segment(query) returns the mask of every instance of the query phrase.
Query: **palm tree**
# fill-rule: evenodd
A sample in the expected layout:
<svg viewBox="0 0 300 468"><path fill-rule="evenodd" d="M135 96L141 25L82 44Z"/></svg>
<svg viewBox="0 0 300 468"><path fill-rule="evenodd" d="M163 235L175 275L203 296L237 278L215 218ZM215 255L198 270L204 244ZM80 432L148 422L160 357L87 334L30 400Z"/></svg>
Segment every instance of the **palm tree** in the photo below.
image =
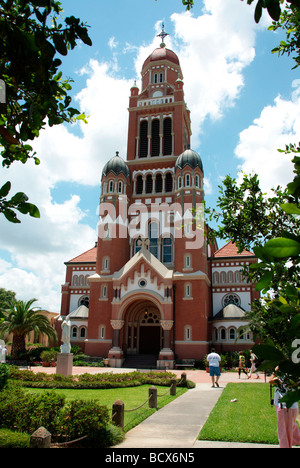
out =
<svg viewBox="0 0 300 468"><path fill-rule="evenodd" d="M57 339L56 331L52 328L48 318L39 313L40 308L34 307L32 309L32 304L38 300L32 299L28 301L14 300L7 302L7 308L3 311L4 321L0 325L0 331L1 335L6 334L13 334L12 350L11 354L13 360L18 358L22 353L26 352L25 340L27 335L32 331L36 334L41 333L45 334L50 338Z"/></svg>

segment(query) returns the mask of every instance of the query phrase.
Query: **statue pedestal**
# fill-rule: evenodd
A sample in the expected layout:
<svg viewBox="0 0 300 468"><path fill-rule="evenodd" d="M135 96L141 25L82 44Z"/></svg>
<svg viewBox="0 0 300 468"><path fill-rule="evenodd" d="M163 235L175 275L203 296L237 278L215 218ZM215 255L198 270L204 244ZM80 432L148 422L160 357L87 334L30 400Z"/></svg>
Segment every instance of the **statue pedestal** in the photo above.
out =
<svg viewBox="0 0 300 468"><path fill-rule="evenodd" d="M57 374L66 375L64 376L72 375L73 363L73 354L71 353L59 353L57 356L57 363L56 372Z"/></svg>

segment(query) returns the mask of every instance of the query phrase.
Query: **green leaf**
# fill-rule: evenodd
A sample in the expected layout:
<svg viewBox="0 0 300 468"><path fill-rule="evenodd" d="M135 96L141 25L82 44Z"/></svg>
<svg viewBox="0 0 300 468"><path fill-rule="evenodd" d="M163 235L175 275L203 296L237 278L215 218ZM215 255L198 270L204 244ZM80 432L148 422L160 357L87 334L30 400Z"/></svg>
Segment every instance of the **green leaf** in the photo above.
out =
<svg viewBox="0 0 300 468"><path fill-rule="evenodd" d="M7 182L1 187L0 192L0 197L6 197L8 194L11 188L11 184L9 181Z"/></svg>
<svg viewBox="0 0 300 468"><path fill-rule="evenodd" d="M8 221L17 224L15 223L20 223L20 221L16 216L15 212L13 210L6 208L3 212L4 215Z"/></svg>
<svg viewBox="0 0 300 468"><path fill-rule="evenodd" d="M267 255L270 255L276 258L285 258L298 256L300 253L300 243L292 239L284 238L275 238L277 239L272 239L267 242L263 248Z"/></svg>
<svg viewBox="0 0 300 468"><path fill-rule="evenodd" d="M253 351L257 356L260 360L261 359L274 362L279 363L285 360L285 357L281 351L274 346L265 344L259 344L261 345L256 345L253 347Z"/></svg>
<svg viewBox="0 0 300 468"><path fill-rule="evenodd" d="M62 55L66 56L67 54L68 53L66 44L63 38L60 34L57 33L53 35L53 40L56 50Z"/></svg>
<svg viewBox="0 0 300 468"><path fill-rule="evenodd" d="M277 1L273 2L275 1L270 2L267 8L269 14L274 21L279 21L280 16L281 14L281 10L280 5L278 0Z"/></svg>
<svg viewBox="0 0 300 468"><path fill-rule="evenodd" d="M258 24L260 20L262 15L262 11L263 5L261 0L259 0L256 6L255 10L255 14L254 16L256 24L257 22Z"/></svg>
<svg viewBox="0 0 300 468"><path fill-rule="evenodd" d="M274 273L272 272L274 271L267 271L257 283L255 287L255 288L257 291L261 291L267 288L270 284L273 278Z"/></svg>
<svg viewBox="0 0 300 468"><path fill-rule="evenodd" d="M297 204L290 203L286 203L281 205L280 205L283 210L284 211L288 214L293 214L300 215L300 209L295 205Z"/></svg>

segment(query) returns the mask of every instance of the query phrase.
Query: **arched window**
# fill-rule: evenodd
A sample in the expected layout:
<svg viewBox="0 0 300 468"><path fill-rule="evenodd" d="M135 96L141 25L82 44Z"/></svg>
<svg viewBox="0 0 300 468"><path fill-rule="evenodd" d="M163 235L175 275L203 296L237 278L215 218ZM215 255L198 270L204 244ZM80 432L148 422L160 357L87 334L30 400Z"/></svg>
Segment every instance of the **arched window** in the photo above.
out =
<svg viewBox="0 0 300 468"><path fill-rule="evenodd" d="M77 338L77 327L75 326L73 326L71 330L71 334L72 338Z"/></svg>
<svg viewBox="0 0 300 468"><path fill-rule="evenodd" d="M172 192L173 190L173 178L172 174L168 172L166 175L165 184L166 184L165 189L166 192Z"/></svg>
<svg viewBox="0 0 300 468"><path fill-rule="evenodd" d="M241 305L241 301L239 296L236 294L230 293L232 294L228 294L225 296L224 297L222 303L223 301L223 307L225 307L230 304L233 304L239 307Z"/></svg>
<svg viewBox="0 0 300 468"><path fill-rule="evenodd" d="M143 192L143 180L142 175L140 175L137 177L136 186L136 193L138 194L142 194Z"/></svg>
<svg viewBox="0 0 300 468"><path fill-rule="evenodd" d="M73 286L78 286L78 276L76 275L74 275L73 280Z"/></svg>
<svg viewBox="0 0 300 468"><path fill-rule="evenodd" d="M191 298L192 296L192 287L190 283L185 283L184 288L184 292L185 296L183 297L187 298Z"/></svg>
<svg viewBox="0 0 300 468"><path fill-rule="evenodd" d="M89 308L89 297L87 296L83 296L79 299L78 304L78 306L84 305L85 306L88 308Z"/></svg>
<svg viewBox="0 0 300 468"><path fill-rule="evenodd" d="M151 155L152 157L159 156L160 150L160 134L159 136L160 121L157 119L156 119L152 121L151 136Z"/></svg>
<svg viewBox="0 0 300 468"><path fill-rule="evenodd" d="M172 153L172 119L170 118L166 118L165 120L164 118L163 129L163 155L171 155Z"/></svg>
<svg viewBox="0 0 300 468"><path fill-rule="evenodd" d="M184 259L184 267L187 268L191 268L192 266L192 256L189 252L188 254L185 254Z"/></svg>
<svg viewBox="0 0 300 468"><path fill-rule="evenodd" d="M112 193L114 189L114 183L111 179L111 181L109 181L109 193Z"/></svg>
<svg viewBox="0 0 300 468"><path fill-rule="evenodd" d="M123 184L120 180L118 183L118 193L120 193L121 194L123 190Z"/></svg>
<svg viewBox="0 0 300 468"><path fill-rule="evenodd" d="M219 282L219 274L218 272L214 272L213 275L213 282L214 284L218 284Z"/></svg>
<svg viewBox="0 0 300 468"><path fill-rule="evenodd" d="M151 222L149 226L149 239L150 241L149 250L157 259L158 257L158 224L155 222Z"/></svg>
<svg viewBox="0 0 300 468"><path fill-rule="evenodd" d="M99 338L103 340L104 338L105 340L105 325L100 325L99 328Z"/></svg>
<svg viewBox="0 0 300 468"><path fill-rule="evenodd" d="M234 328L230 328L229 331L229 339L231 340L235 340L236 338L236 330Z"/></svg>
<svg viewBox="0 0 300 468"><path fill-rule="evenodd" d="M162 176L161 174L157 174L156 179L156 193L161 193L162 191Z"/></svg>
<svg viewBox="0 0 300 468"><path fill-rule="evenodd" d="M235 281L236 283L240 283L241 281L241 275L239 271L236 271L235 274Z"/></svg>
<svg viewBox="0 0 300 468"><path fill-rule="evenodd" d="M184 328L184 340L187 341L191 341L192 339L192 327L190 325L186 325Z"/></svg>
<svg viewBox="0 0 300 468"><path fill-rule="evenodd" d="M143 120L140 124L140 138L139 157L142 158L147 157L148 153L148 122L147 120Z"/></svg>
<svg viewBox="0 0 300 468"><path fill-rule="evenodd" d="M226 274L223 270L223 272L221 272L220 278L220 282L222 283L226 283Z"/></svg>
<svg viewBox="0 0 300 468"><path fill-rule="evenodd" d="M108 257L104 257L103 260L103 270L109 270L109 262L110 258Z"/></svg>
<svg viewBox="0 0 300 468"><path fill-rule="evenodd" d="M146 192L147 194L152 193L153 187L153 180L152 175L147 175L146 182Z"/></svg>
<svg viewBox="0 0 300 468"><path fill-rule="evenodd" d="M223 327L220 331L220 340L226 340L226 331Z"/></svg>
<svg viewBox="0 0 300 468"><path fill-rule="evenodd" d="M135 254L141 250L141 241L140 243L141 239L139 238L135 240L134 243L134 254Z"/></svg>
<svg viewBox="0 0 300 468"><path fill-rule="evenodd" d="M186 174L185 179L185 185L186 187L190 187L191 185L191 178L190 174Z"/></svg>
<svg viewBox="0 0 300 468"><path fill-rule="evenodd" d="M165 263L172 263L173 259L172 244L172 240L169 236L169 238L165 238L163 239L162 250L162 262Z"/></svg>
<svg viewBox="0 0 300 468"><path fill-rule="evenodd" d="M196 175L195 178L195 186L199 188L200 186L200 180L199 175Z"/></svg>
<svg viewBox="0 0 300 468"><path fill-rule="evenodd" d="M86 329L85 327L81 327L80 330L80 338L85 338L86 336Z"/></svg>

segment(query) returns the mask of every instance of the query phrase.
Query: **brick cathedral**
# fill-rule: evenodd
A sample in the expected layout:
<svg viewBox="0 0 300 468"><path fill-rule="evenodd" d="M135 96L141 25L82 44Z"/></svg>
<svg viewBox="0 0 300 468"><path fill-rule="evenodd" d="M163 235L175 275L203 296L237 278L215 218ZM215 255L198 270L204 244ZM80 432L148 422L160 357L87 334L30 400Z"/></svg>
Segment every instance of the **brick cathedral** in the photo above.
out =
<svg viewBox="0 0 300 468"><path fill-rule="evenodd" d="M98 238L94 247L66 263L66 280L62 288L61 314L56 322L56 328L60 337L62 321L68 316L71 322L71 343L81 346L87 355L109 358L111 367L119 367L140 356L140 362L150 362L158 368L173 367L175 359L202 359L212 345L220 352L252 348L253 339L244 317L257 293L254 287L243 278L241 271L245 265L255 261L254 254L246 251L239 254L234 244L230 243L218 249L216 244L207 244L207 227L203 213L204 189L204 162L196 151L191 149L191 116L185 100L183 76L178 56L164 45L164 30L161 35L163 42L144 62L141 73L141 90L135 83L130 91L127 154L125 159L118 152L106 164L102 170Z"/></svg>

